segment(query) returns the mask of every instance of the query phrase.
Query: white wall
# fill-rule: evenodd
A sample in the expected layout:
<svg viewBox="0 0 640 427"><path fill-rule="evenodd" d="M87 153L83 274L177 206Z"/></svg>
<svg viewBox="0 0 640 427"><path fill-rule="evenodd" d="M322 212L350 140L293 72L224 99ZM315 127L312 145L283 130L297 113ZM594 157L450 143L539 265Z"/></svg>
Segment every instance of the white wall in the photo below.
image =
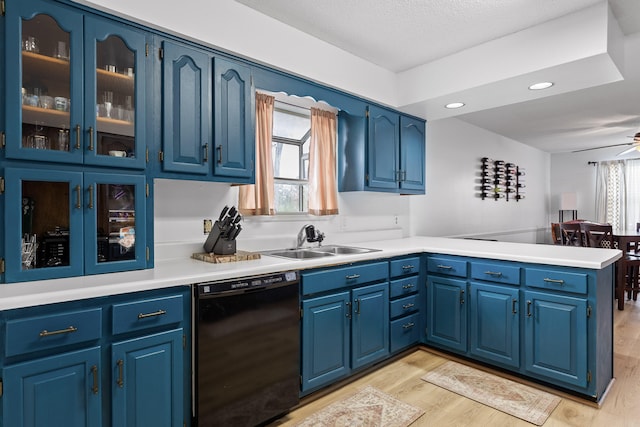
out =
<svg viewBox="0 0 640 427"><path fill-rule="evenodd" d="M545 230L548 226L549 182L549 154L454 118L431 121L427 125L427 195L410 197L411 233L415 235L446 236L461 236L533 243L547 242ZM480 160L482 156L514 163L526 170L525 198L522 202L484 199L479 198Z"/></svg>

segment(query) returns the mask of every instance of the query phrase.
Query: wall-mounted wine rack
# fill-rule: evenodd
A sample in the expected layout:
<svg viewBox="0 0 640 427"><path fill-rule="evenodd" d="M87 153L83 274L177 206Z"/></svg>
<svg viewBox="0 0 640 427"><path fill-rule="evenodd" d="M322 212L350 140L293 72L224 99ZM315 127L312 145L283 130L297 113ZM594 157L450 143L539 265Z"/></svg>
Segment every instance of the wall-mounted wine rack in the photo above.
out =
<svg viewBox="0 0 640 427"><path fill-rule="evenodd" d="M524 169L518 166L513 163L509 163L502 160L495 160L485 157L481 158L481 179L480 196L484 201L486 198L495 200L504 199L505 201L514 200L519 201L525 198L523 189L525 185L523 177L525 173Z"/></svg>

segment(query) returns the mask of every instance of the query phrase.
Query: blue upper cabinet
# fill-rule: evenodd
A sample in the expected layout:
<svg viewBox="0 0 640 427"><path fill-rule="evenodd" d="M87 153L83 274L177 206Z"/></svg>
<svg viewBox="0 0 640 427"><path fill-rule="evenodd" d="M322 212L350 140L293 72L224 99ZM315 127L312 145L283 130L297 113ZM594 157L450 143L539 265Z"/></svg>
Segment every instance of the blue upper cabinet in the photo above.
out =
<svg viewBox="0 0 640 427"><path fill-rule="evenodd" d="M400 171L401 175L399 183L400 191L405 194L425 194L425 178L426 174L425 161L425 122L405 116L400 116Z"/></svg>
<svg viewBox="0 0 640 427"><path fill-rule="evenodd" d="M175 42L166 41L162 43L162 107L163 112L162 131L162 149L161 153L162 167L164 171L186 174L207 175L210 169L209 162L211 151L211 93L210 89L211 73L211 56L202 50L197 50Z"/></svg>
<svg viewBox="0 0 640 427"><path fill-rule="evenodd" d="M7 9L5 48L6 62L19 65L6 75L6 88L7 158L54 162L111 166L143 169L145 165L144 132L145 114L144 83L137 84L136 76L145 76L145 35L114 22L87 17L71 8L60 4L36 0L27 2L8 2Z"/></svg>
<svg viewBox="0 0 640 427"><path fill-rule="evenodd" d="M399 136L399 114L393 111L380 108L374 106L370 106L368 112L368 142L367 146L368 164L368 187L372 189L387 190L397 190L401 177L401 172L399 168Z"/></svg>
<svg viewBox="0 0 640 427"><path fill-rule="evenodd" d="M255 118L255 91L252 84L250 67L215 57L214 62L214 106L215 152L214 175L239 178L243 178L253 182L254 170L255 136L254 128Z"/></svg>

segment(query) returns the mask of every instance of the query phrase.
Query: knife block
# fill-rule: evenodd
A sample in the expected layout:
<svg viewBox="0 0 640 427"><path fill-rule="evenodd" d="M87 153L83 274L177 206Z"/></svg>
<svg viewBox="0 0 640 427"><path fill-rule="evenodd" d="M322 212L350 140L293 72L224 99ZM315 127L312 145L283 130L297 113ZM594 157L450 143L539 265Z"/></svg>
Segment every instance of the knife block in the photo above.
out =
<svg viewBox="0 0 640 427"><path fill-rule="evenodd" d="M231 255L236 253L236 241L227 239L221 236L222 230L218 221L216 221L213 225L211 230L203 246L205 252L220 255Z"/></svg>

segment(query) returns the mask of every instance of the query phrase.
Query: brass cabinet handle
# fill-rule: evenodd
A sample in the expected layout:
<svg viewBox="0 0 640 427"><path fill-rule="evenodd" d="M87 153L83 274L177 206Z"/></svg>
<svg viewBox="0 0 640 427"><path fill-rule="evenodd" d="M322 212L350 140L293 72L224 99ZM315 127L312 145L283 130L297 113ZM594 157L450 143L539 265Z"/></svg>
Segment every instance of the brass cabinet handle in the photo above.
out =
<svg viewBox="0 0 640 427"><path fill-rule="evenodd" d="M94 149L94 136L93 127L89 127L88 131L89 135L89 144L88 149L89 151L93 151Z"/></svg>
<svg viewBox="0 0 640 427"><path fill-rule="evenodd" d="M361 276L358 274L354 274L352 275L348 275L344 277L348 280L353 280L358 278Z"/></svg>
<svg viewBox="0 0 640 427"><path fill-rule="evenodd" d="M414 287L414 285L412 284L406 284L401 287L404 289L410 289Z"/></svg>
<svg viewBox="0 0 640 427"><path fill-rule="evenodd" d="M517 301L516 299L512 299L512 312L513 314L517 314Z"/></svg>
<svg viewBox="0 0 640 427"><path fill-rule="evenodd" d="M72 333L77 331L77 328L73 326L69 326L68 328L52 331L42 330L39 334L40 337L44 337L63 334Z"/></svg>
<svg viewBox="0 0 640 427"><path fill-rule="evenodd" d="M93 191L93 185L90 185L88 189L89 193L89 200L88 207L89 209L93 209L94 205L93 198L94 198Z"/></svg>
<svg viewBox="0 0 640 427"><path fill-rule="evenodd" d="M144 314L142 313L138 314L138 319L142 319L152 317L163 315L165 315L167 312L164 310L161 309L154 312Z"/></svg>
<svg viewBox="0 0 640 427"><path fill-rule="evenodd" d="M82 191L80 185L78 185L75 187L76 195L76 203L75 207L78 209L81 209L82 205L81 206Z"/></svg>
<svg viewBox="0 0 640 427"><path fill-rule="evenodd" d="M351 312L351 302L346 302L346 309L347 307L346 313L346 317L350 319L352 317Z"/></svg>
<svg viewBox="0 0 640 427"><path fill-rule="evenodd" d="M401 328L405 329L409 329L414 327L415 325L415 323L414 322L410 322L401 326L403 327Z"/></svg>
<svg viewBox="0 0 640 427"><path fill-rule="evenodd" d="M464 304L465 300L464 299L464 295L465 291L461 289L460 292L460 303L461 305Z"/></svg>
<svg viewBox="0 0 640 427"><path fill-rule="evenodd" d="M558 279L544 278L543 281L545 282L557 284L562 285L564 285L564 280L560 279Z"/></svg>
<svg viewBox="0 0 640 427"><path fill-rule="evenodd" d="M437 267L439 269L449 270L453 268L453 267L448 265L444 265L438 264Z"/></svg>
<svg viewBox="0 0 640 427"><path fill-rule="evenodd" d="M360 314L360 299L355 299L356 308L354 312L354 314Z"/></svg>
<svg viewBox="0 0 640 427"><path fill-rule="evenodd" d="M124 387L124 362L121 358L117 361L118 373L118 377L116 382L119 387L122 388Z"/></svg>
<svg viewBox="0 0 640 427"><path fill-rule="evenodd" d="M97 395L99 391L98 366L94 365L91 367L91 371L93 378L93 385L91 389L92 393Z"/></svg>
<svg viewBox="0 0 640 427"><path fill-rule="evenodd" d="M79 124L75 126L76 140L75 148L79 150L81 147L81 129Z"/></svg>
<svg viewBox="0 0 640 427"><path fill-rule="evenodd" d="M204 155L203 159L205 163L208 162L208 143L205 143L204 148L203 146L204 151Z"/></svg>
<svg viewBox="0 0 640 427"><path fill-rule="evenodd" d="M406 304L401 307L406 310L407 309L409 309L415 306L415 304L412 303Z"/></svg>
<svg viewBox="0 0 640 427"><path fill-rule="evenodd" d="M404 270L414 269L415 267L412 265L403 265L402 268Z"/></svg>
<svg viewBox="0 0 640 427"><path fill-rule="evenodd" d="M528 317L532 317L531 308L532 302L529 300L528 299L526 303L527 305L527 311L526 316Z"/></svg>
<svg viewBox="0 0 640 427"><path fill-rule="evenodd" d="M485 271L485 273L484 274L493 276L497 277L501 277L502 276L502 272Z"/></svg>
<svg viewBox="0 0 640 427"><path fill-rule="evenodd" d="M222 152L223 148L222 145L217 146L218 156L217 162L218 164L222 164Z"/></svg>

